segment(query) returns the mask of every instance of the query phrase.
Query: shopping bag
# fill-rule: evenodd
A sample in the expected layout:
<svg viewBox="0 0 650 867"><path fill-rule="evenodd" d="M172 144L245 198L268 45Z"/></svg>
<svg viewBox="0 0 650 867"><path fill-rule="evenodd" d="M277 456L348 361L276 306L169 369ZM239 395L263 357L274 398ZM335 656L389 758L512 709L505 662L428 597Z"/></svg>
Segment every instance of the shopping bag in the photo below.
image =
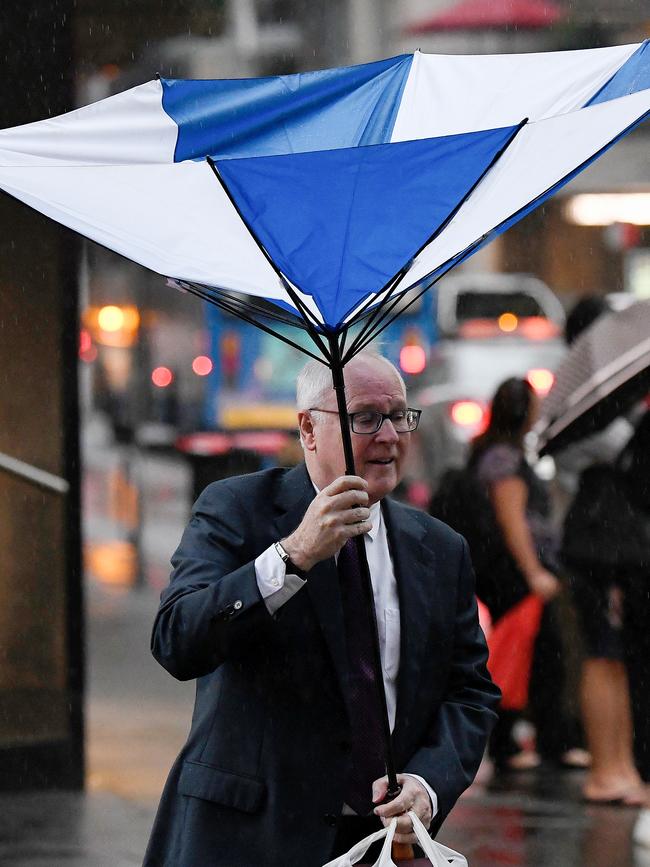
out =
<svg viewBox="0 0 650 867"><path fill-rule="evenodd" d="M488 639L489 655L488 668L494 681L502 691L501 708L511 710L522 710L527 706L530 677L535 641L539 630L543 607L543 602L539 597L529 594L499 619L493 626Z"/></svg>
<svg viewBox="0 0 650 867"><path fill-rule="evenodd" d="M324 867L351 867L355 865L363 867L359 862L373 843L385 839L379 857L371 867L432 867L468 867L467 862L464 856L431 839L426 829L414 812L408 813L413 825L413 829L419 844L427 857L397 864L391 859L391 849L396 827L397 819L393 819L388 827L381 829L365 838L355 845L345 854L327 863Z"/></svg>

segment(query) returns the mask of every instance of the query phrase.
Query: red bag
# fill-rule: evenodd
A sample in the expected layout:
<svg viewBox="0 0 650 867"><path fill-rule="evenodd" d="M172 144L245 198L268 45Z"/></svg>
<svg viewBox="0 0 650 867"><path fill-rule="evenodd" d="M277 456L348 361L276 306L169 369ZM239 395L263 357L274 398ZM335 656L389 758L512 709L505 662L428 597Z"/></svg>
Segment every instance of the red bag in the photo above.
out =
<svg viewBox="0 0 650 867"><path fill-rule="evenodd" d="M540 598L531 594L527 596L504 615L493 625L488 640L489 655L488 668L493 679L502 691L501 708L511 710L524 710L528 701L528 693L535 641L539 630L544 603Z"/></svg>

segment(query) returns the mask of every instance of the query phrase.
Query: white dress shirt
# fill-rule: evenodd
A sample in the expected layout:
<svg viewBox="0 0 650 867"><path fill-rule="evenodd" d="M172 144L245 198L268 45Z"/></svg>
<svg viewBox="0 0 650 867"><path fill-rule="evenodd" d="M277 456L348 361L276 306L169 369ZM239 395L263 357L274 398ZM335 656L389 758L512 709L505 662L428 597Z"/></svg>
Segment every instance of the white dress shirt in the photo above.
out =
<svg viewBox="0 0 650 867"><path fill-rule="evenodd" d="M400 660L400 638L401 634L398 590L380 503L375 503L370 509L371 530L364 535L364 540L373 589L384 684L389 721L391 732L395 724L397 689L397 678ZM261 594L270 613L275 614L282 605L305 585L306 581L291 573L287 574L284 562L272 544L255 561L256 580ZM420 775L409 774L424 785L430 797L433 817L437 812L437 795ZM344 807L344 814L352 811Z"/></svg>

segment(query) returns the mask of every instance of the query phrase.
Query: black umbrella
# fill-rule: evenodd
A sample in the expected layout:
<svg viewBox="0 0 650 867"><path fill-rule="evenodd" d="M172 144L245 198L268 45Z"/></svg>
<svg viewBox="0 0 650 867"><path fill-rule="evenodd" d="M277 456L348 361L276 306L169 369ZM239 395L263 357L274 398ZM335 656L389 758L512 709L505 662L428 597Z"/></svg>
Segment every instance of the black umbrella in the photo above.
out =
<svg viewBox="0 0 650 867"><path fill-rule="evenodd" d="M541 454L551 454L582 438L602 429L650 391L650 300L635 302L626 309L603 315L577 339L558 370L555 382L542 407L542 416L536 428Z"/></svg>

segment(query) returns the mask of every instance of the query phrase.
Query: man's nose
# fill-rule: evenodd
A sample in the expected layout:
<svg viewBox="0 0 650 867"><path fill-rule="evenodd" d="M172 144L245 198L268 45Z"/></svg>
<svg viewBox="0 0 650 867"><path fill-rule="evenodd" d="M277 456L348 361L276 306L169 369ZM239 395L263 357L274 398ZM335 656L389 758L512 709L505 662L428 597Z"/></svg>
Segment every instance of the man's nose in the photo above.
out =
<svg viewBox="0 0 650 867"><path fill-rule="evenodd" d="M399 440L399 436L395 429L394 425L390 418L384 418L382 424L376 434L375 437L381 441L392 442Z"/></svg>

